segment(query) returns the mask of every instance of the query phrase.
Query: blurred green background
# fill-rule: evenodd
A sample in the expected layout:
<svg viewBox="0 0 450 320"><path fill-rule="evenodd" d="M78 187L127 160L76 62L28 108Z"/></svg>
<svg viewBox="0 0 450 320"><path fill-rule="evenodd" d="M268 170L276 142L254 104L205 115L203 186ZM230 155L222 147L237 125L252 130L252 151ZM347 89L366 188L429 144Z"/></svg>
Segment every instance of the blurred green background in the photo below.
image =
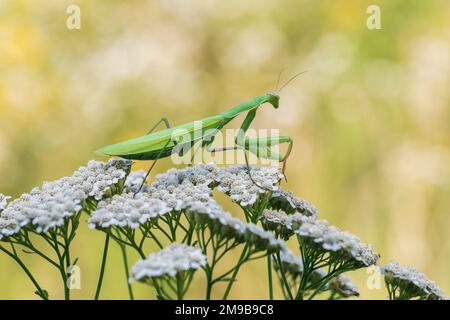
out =
<svg viewBox="0 0 450 320"><path fill-rule="evenodd" d="M304 70L310 71L282 91L280 109L262 107L254 123L254 128L276 128L295 139L295 144L287 169L289 182L283 187L317 205L321 217L371 243L380 254L382 265L394 258L403 264L416 266L450 294L450 112L450 2L445 0L311 1L242 0L212 1L167 0L161 1L104 1L2 0L0 7L0 192L16 197L47 180L53 180L70 174L90 159L103 159L92 152L99 147L142 134L164 115L175 125L219 113L232 106L273 89L280 69L287 68L285 76ZM100 263L103 234L88 230L83 224L72 254L78 256L82 272L82 290L73 291L73 298L93 298ZM31 284L16 264L0 254L0 298L35 298ZM266 298L266 274L259 264L250 264L240 273L238 285L232 293L233 298ZM114 245L105 280L102 298L127 298L118 248ZM28 256L27 260L53 298L62 298L59 275L40 259ZM362 270L352 274L364 298L386 298L385 290L369 290L366 285L367 273ZM69 30L66 26L68 4L78 4L81 9L81 30ZM382 30L368 30L366 8L372 4L380 5ZM151 290L136 284L139 298L149 297ZM172 164L169 160L158 163L157 172L167 170ZM202 290L200 279L194 287L194 295ZM146 168L149 163L139 163L135 168ZM230 126L238 128L241 118Z"/></svg>

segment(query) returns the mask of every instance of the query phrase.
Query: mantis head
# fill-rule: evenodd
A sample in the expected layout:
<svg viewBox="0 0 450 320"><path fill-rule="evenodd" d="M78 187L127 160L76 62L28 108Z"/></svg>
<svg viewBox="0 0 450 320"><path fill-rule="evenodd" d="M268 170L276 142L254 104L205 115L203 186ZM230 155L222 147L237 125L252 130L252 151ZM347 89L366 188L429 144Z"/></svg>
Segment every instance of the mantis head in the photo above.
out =
<svg viewBox="0 0 450 320"><path fill-rule="evenodd" d="M280 98L278 94L273 92L269 92L268 94L267 92L268 99L268 101L276 110L279 106L279 100Z"/></svg>

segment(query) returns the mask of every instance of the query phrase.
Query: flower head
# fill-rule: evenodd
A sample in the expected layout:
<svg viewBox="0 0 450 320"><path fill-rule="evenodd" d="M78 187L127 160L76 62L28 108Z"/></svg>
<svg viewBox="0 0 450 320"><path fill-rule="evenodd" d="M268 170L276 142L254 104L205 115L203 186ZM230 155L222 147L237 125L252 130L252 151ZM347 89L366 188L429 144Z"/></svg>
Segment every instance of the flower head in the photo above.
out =
<svg viewBox="0 0 450 320"><path fill-rule="evenodd" d="M348 276L342 275L341 274L327 281L329 281L323 288L323 290L328 290L339 297L343 297L358 296L359 294L356 287ZM283 265L283 271L291 276L295 280L303 276L304 272L304 268L302 258L293 254L290 250L286 249L281 252L280 257L281 262ZM321 286L321 280L327 276L327 272L322 268L312 270L312 271L308 278L308 284L317 284L309 290L314 289ZM277 265L276 265L277 269L281 268Z"/></svg>
<svg viewBox="0 0 450 320"><path fill-rule="evenodd" d="M4 194L0 193L0 212L4 210L6 208L8 200L12 197L8 196L5 196Z"/></svg>
<svg viewBox="0 0 450 320"><path fill-rule="evenodd" d="M138 170L134 171L131 171L127 177L125 183L125 190L128 191L135 193L138 192L143 182L146 175L146 172L143 170ZM148 192L150 188L148 184L144 184L141 190L141 192Z"/></svg>
<svg viewBox="0 0 450 320"><path fill-rule="evenodd" d="M72 187L84 192L88 197L92 197L96 200L101 200L104 195L108 192L111 187L117 184L126 177L130 170L132 162L128 160L118 159L110 159L107 163L93 160L89 161L86 167L80 167L72 176L68 178L68 182Z"/></svg>
<svg viewBox="0 0 450 320"><path fill-rule="evenodd" d="M328 224L327 220L320 220L311 216L309 217L299 213L288 215L281 211L265 210L262 215L263 225L268 229L273 231L285 239L289 238L293 234L295 234L317 249L327 252L340 260L353 260L362 267L376 264L379 256L373 252L370 246L362 243L360 239L354 235L348 232L342 231L335 227Z"/></svg>
<svg viewBox="0 0 450 320"><path fill-rule="evenodd" d="M294 278L296 278L302 275L304 271L303 261L302 261L301 257L294 255L290 250L286 249L286 250L281 251L280 256L281 263L283 264L283 271L289 274ZM276 267L279 268L279 266Z"/></svg>
<svg viewBox="0 0 450 320"><path fill-rule="evenodd" d="M245 230L245 235L247 242L254 245L257 250L266 250L270 253L271 252L277 252L285 249L285 242L281 240L276 239L272 232L267 231L252 223L247 223Z"/></svg>
<svg viewBox="0 0 450 320"><path fill-rule="evenodd" d="M339 297L345 298L355 296L353 297L358 297L359 293L356 286L351 280L351 278L343 274L341 274L334 278L330 281L328 286L331 291Z"/></svg>
<svg viewBox="0 0 450 320"><path fill-rule="evenodd" d="M187 209L188 215L192 217L196 223L208 225L212 233L218 234L226 238L233 238L238 242L245 242L245 229L246 225L239 219L234 217L229 213L224 211L219 204L217 204L212 198L206 202L197 201L190 204Z"/></svg>
<svg viewBox="0 0 450 320"><path fill-rule="evenodd" d="M130 281L135 280L144 281L148 278L156 278L164 276L174 276L182 272L190 270L196 270L206 265L207 259L200 249L186 245L186 244L174 243L158 252L150 254L145 260L138 261L133 267L131 271L131 277Z"/></svg>
<svg viewBox="0 0 450 320"><path fill-rule="evenodd" d="M185 181L189 181L191 185L203 185L208 186L212 185L219 170L222 170L213 164L197 164L197 165L189 167L182 169L175 169L173 168L164 173L157 175L154 182L151 187L157 188L161 188L165 189L170 186L176 186L181 184Z"/></svg>
<svg viewBox="0 0 450 320"><path fill-rule="evenodd" d="M245 223L224 210L212 199L207 202L192 202L187 211L189 216L193 217L196 223L207 223L213 233L219 234L224 237L229 238L233 238L239 242L246 242L254 246L258 250L267 250L271 252L279 251L284 248L284 241L278 240L272 233L267 231L252 223Z"/></svg>
<svg viewBox="0 0 450 320"><path fill-rule="evenodd" d="M152 198L155 198L165 202L173 211L182 211L189 207L193 203L200 202L207 203L211 198L212 190L207 185L203 184L196 185L187 179L178 184L155 184L151 185L149 192Z"/></svg>
<svg viewBox="0 0 450 320"><path fill-rule="evenodd" d="M445 300L446 298L442 290L424 274L411 267L402 267L395 260L382 267L381 271L384 275L386 284L390 290L393 298L404 299L409 299L418 297L419 299L434 300ZM399 295L395 297L395 291L398 291Z"/></svg>
<svg viewBox="0 0 450 320"><path fill-rule="evenodd" d="M263 211L261 219L264 228L273 232L278 236L286 240L293 235L292 220L292 215L287 215L284 211L267 209Z"/></svg>
<svg viewBox="0 0 450 320"><path fill-rule="evenodd" d="M23 227L28 226L37 233L46 232L53 228L63 225L65 218L73 215L82 209L83 202L89 198L98 200L114 186L120 182L126 175L131 165L131 161L112 159L107 163L95 161L90 161L86 167L81 167L71 176L62 178L52 182L44 182L41 188L34 188L30 193L22 195L10 203L0 214L0 239L13 235L19 232Z"/></svg>
<svg viewBox="0 0 450 320"><path fill-rule="evenodd" d="M149 194L141 192L134 195L134 192L125 192L127 193L119 194L98 203L97 210L92 213L88 222L89 228L108 228L113 226L122 227L136 228L152 219L157 218L171 211L165 202L155 198L151 198Z"/></svg>
<svg viewBox="0 0 450 320"><path fill-rule="evenodd" d="M271 208L277 210L281 210L288 214L293 214L300 211L303 215L316 217L318 214L316 207L312 205L307 201L296 197L290 192L279 189L272 194L269 204Z"/></svg>
<svg viewBox="0 0 450 320"><path fill-rule="evenodd" d="M335 260L342 261L353 261L355 264L355 268L373 265L377 263L379 255L372 251L371 246L365 244L356 236L348 232L342 231L335 227L328 224L327 220L320 220L310 217L306 217L302 215L294 215L292 222L295 234L312 246L319 250L329 253Z"/></svg>
<svg viewBox="0 0 450 320"><path fill-rule="evenodd" d="M227 194L234 201L245 207L246 206L253 205L258 199L259 195L265 193L267 189L275 191L280 188L276 185L284 176L279 172L278 168L272 167L251 167L251 174L253 181L251 180L246 166L242 165L240 166L236 166L224 168L221 169L215 179L218 184L218 190ZM264 189L260 188L259 186L263 187Z"/></svg>

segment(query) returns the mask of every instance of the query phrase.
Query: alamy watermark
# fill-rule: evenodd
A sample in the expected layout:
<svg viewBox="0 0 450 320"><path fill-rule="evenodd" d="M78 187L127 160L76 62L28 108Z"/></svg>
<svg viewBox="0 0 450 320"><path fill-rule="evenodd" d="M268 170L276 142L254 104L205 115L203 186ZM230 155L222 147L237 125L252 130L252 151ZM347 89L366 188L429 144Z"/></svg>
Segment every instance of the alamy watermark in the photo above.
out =
<svg viewBox="0 0 450 320"><path fill-rule="evenodd" d="M79 266L75 265L72 265L67 268L67 280L66 284L68 289L71 290L80 290L81 288L81 270Z"/></svg>
<svg viewBox="0 0 450 320"><path fill-rule="evenodd" d="M66 27L70 30L80 30L81 28L81 10L79 6L74 4L71 4L73 5L69 5L66 9L66 14L67 12L68 16L66 20Z"/></svg>
<svg viewBox="0 0 450 320"><path fill-rule="evenodd" d="M366 25L369 30L377 30L381 29L381 10L379 6L373 4L368 6L366 12L368 15L366 22Z"/></svg>
<svg viewBox="0 0 450 320"><path fill-rule="evenodd" d="M280 154L280 145L286 142L283 136L279 136L279 129L254 129L250 128L244 132L242 129L227 129L223 132L219 130L205 128L202 121L194 121L193 128L189 130L181 128L174 130L171 135L171 144L167 148L172 148L171 153L171 160L176 165L196 163L200 162L207 163L213 162L217 164L224 164L229 165L246 162L253 165L257 164L266 165L275 165L284 160L285 154Z"/></svg>
<svg viewBox="0 0 450 320"><path fill-rule="evenodd" d="M380 290L381 288L382 280L382 276L380 267L375 265L373 265L368 267L367 266L366 273L369 274L369 275L366 281L367 288L370 290Z"/></svg>

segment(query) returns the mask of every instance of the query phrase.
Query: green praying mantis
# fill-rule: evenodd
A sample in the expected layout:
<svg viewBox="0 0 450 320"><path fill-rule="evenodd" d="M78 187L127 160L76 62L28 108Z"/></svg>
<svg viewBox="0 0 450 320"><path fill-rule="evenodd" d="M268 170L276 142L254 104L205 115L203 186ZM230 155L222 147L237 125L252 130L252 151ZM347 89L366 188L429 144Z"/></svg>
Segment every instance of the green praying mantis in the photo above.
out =
<svg viewBox="0 0 450 320"><path fill-rule="evenodd" d="M246 133L254 119L260 106L266 103L271 104L276 110L279 106L279 92L294 79L306 71L293 75L277 92L264 94L236 106L220 114L173 127L171 127L168 119L164 117L156 123L146 135L103 147L95 152L132 160L154 160L146 174L138 192L140 191L153 168L159 159L168 157L173 154L184 155L199 142L199 146L191 158L191 163L200 147L212 153L239 149L244 151L247 170L251 181L260 188L266 189L255 182L251 175L247 152L251 152L259 158L273 160L283 163L282 172L284 173L287 160L291 152L293 144L292 138L286 135L250 138L246 137ZM236 117L246 112L247 114L235 137L234 146L219 148L211 148L215 135L225 126ZM287 151L283 154L272 151L271 147L281 144L288 144ZM161 123L165 123L166 129L154 132ZM278 77L277 88L280 80L281 72Z"/></svg>

